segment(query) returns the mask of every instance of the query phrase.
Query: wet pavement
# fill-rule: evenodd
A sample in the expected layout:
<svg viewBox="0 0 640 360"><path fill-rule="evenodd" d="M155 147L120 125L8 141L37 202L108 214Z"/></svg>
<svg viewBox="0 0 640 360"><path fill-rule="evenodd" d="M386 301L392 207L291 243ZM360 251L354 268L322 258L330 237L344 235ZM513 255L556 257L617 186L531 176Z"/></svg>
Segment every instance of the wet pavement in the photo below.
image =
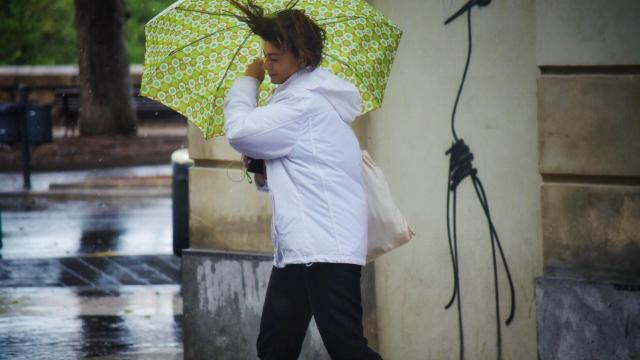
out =
<svg viewBox="0 0 640 360"><path fill-rule="evenodd" d="M57 199L35 196L2 196L2 192L14 191L17 184L21 184L16 174L0 174L0 214L2 221L2 247L0 251L0 359L182 359L182 300L180 286L180 259L172 254L171 200L168 196L148 197L95 197L84 199L67 198ZM41 174L34 177L34 187L44 191L53 183L77 182L87 178L122 175L122 171L106 170L100 172L73 172ZM166 175L167 167L152 166L129 169L135 176Z"/></svg>
<svg viewBox="0 0 640 360"><path fill-rule="evenodd" d="M79 359L110 356L116 358L157 359L180 359L182 355L182 304L179 285L158 285L154 286L130 286L98 290L92 288L58 287L1 288L0 294L0 359Z"/></svg>
<svg viewBox="0 0 640 360"><path fill-rule="evenodd" d="M130 285L153 285L176 284L180 281L180 260L172 255L147 255L145 256L81 256L61 258L37 259L20 259L0 260L0 288L13 287L45 287L50 286L73 287L89 287L97 289Z"/></svg>
<svg viewBox="0 0 640 360"><path fill-rule="evenodd" d="M28 258L59 257L89 254L107 255L124 254L172 254L172 230L171 199L167 197L149 198L96 198L81 200L38 197L26 198L12 197L0 199L0 205L2 220L2 240L3 246L0 252L0 258Z"/></svg>

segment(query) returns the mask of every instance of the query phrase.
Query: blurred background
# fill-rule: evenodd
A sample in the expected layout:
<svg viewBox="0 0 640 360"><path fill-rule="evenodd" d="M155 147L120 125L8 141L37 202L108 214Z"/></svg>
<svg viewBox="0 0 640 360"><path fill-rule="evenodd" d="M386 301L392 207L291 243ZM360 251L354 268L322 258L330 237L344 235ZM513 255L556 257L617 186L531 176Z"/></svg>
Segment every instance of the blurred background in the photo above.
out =
<svg viewBox="0 0 640 360"><path fill-rule="evenodd" d="M182 358L182 300L179 282L181 249L188 245L187 167L191 165L186 152L187 130L186 119L170 109L138 95L144 59L144 24L170 4L170 0L133 1L51 0L8 0L0 4L0 202L0 358L22 359L121 358Z"/></svg>

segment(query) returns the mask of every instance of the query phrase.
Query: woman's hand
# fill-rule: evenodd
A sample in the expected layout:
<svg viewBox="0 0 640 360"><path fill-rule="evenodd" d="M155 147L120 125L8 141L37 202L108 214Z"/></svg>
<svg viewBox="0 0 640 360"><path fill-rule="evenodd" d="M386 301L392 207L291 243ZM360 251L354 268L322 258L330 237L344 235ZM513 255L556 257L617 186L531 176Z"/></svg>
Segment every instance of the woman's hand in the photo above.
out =
<svg viewBox="0 0 640 360"><path fill-rule="evenodd" d="M263 60L259 58L257 58L248 66L245 72L245 75L248 76L252 77L258 80L260 84L264 79L265 77L265 71L264 67Z"/></svg>
<svg viewBox="0 0 640 360"><path fill-rule="evenodd" d="M267 179L266 175L262 174L254 174L254 179L257 185L261 187L265 186Z"/></svg>
<svg viewBox="0 0 640 360"><path fill-rule="evenodd" d="M254 180L258 186L262 187L266 185L267 180L267 176L264 174L254 174ZM245 168L245 169L248 168L249 164L250 164L251 160L250 158L243 154L242 157L242 161Z"/></svg>
<svg viewBox="0 0 640 360"><path fill-rule="evenodd" d="M243 154L242 155L242 161L245 168L245 169L248 168L250 162L251 162L250 158Z"/></svg>

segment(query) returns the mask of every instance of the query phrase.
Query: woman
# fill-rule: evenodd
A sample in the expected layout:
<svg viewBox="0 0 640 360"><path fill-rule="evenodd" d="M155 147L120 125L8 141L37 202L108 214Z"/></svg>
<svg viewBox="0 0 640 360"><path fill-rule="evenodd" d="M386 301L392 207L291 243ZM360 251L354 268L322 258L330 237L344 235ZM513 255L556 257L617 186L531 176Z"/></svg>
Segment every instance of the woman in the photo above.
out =
<svg viewBox="0 0 640 360"><path fill-rule="evenodd" d="M283 10L272 17L262 16L262 9L249 2L247 6L233 2L245 15L239 18L264 40L265 59L253 62L242 77L238 78L228 93L225 104L225 133L232 147L251 158L265 160L267 178L257 179L260 189L270 193L273 211L271 235L274 248L274 263L266 295L257 344L260 359L297 359L311 316L315 320L324 343L332 359L380 359L379 355L369 348L363 334L360 277L367 253L367 205L361 177L362 157L358 142L350 126L361 110L361 97L355 86L318 67L322 59L324 31L300 10ZM271 81L279 85L267 106L257 107L258 88L267 70Z"/></svg>

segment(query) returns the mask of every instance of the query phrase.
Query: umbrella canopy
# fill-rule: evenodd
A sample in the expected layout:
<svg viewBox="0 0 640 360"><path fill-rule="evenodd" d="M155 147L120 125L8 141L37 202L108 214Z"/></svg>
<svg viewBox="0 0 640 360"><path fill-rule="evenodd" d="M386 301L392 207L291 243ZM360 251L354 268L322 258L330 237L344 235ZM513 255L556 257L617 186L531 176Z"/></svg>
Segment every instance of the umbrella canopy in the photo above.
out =
<svg viewBox="0 0 640 360"><path fill-rule="evenodd" d="M246 68L255 58L262 56L262 40L250 30L248 26L236 17L243 14L228 1L214 0L205 1L184 0L175 2L145 25L146 41L145 67L141 87L141 94L164 104L184 115L201 130L205 138L224 135L223 125L224 121L223 104L226 93L237 77L243 75ZM256 0L255 4L261 6L268 15L292 7L303 11L325 30L326 37L321 66L355 85L363 97L362 114L381 107L387 81L402 32L396 25L363 0ZM265 80L260 86L259 105L264 105L277 85Z"/></svg>

